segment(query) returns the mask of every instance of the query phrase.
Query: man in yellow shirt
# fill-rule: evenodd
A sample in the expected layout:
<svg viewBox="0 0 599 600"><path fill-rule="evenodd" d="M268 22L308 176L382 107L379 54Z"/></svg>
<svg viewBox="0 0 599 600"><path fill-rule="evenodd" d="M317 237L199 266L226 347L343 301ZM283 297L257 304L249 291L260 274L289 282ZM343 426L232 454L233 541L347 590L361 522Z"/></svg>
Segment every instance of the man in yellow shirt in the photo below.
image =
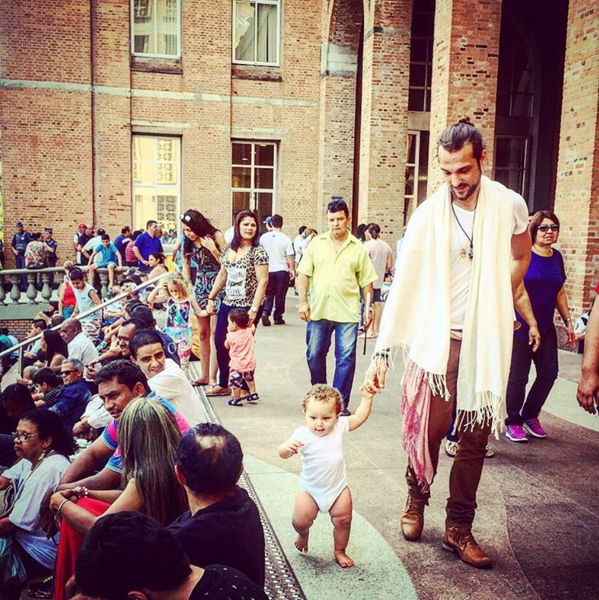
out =
<svg viewBox="0 0 599 600"><path fill-rule="evenodd" d="M297 286L299 298L299 315L307 324L307 358L312 384L327 384L326 360L333 332L335 333L335 350L336 366L332 385L342 393L344 405L343 415L350 415L348 407L355 370L357 337L360 318L360 290L364 298L373 298L373 283L378 278L369 256L361 242L349 232L350 219L347 204L342 200L333 200L327 207L328 232L314 238L305 251L298 269ZM365 318L365 330L372 320L372 306Z"/></svg>

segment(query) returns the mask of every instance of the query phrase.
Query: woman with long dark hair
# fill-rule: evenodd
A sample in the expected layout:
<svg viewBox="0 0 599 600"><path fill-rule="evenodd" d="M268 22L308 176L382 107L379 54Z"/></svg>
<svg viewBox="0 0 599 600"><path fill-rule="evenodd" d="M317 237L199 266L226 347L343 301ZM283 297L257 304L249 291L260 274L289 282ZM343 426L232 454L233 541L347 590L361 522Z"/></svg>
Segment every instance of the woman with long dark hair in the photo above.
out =
<svg viewBox="0 0 599 600"><path fill-rule="evenodd" d="M165 527L181 515L188 507L183 487L177 481L174 468L177 449L181 438L181 433L169 409L156 399L141 398L131 402L125 407L119 425L119 444L123 461L122 484L123 490L89 490L85 488L76 488L52 494L50 506L62 518L61 537L57 561L55 589L55 600L62 600L64 596L64 585L72 574L76 552L80 547L87 532L101 516L118 512L142 510Z"/></svg>
<svg viewBox="0 0 599 600"><path fill-rule="evenodd" d="M66 429L60 417L48 411L34 410L21 416L13 435L15 451L20 461L0 475L0 490L5 490L15 483L16 499L9 514L0 519L0 552L12 567L13 576L10 581L5 580L7 568L0 583L3 592L8 597L18 598L20 590L28 578L49 575L53 569L56 557L56 544L52 539L48 540L39 523L40 505L47 491L57 485L70 465L69 456L77 450L72 436Z"/></svg>
<svg viewBox="0 0 599 600"><path fill-rule="evenodd" d="M194 289L194 296L201 309L206 309L209 296L212 291L214 282L220 270L221 251L226 244L222 232L214 227L199 211L191 209L181 215L182 229L185 239L183 246L183 275L191 281L191 264L192 258L197 268ZM214 316L198 318L199 331L200 364L202 371L201 377L192 384L197 385L215 385L218 366L216 360L214 349L214 336L216 325L216 318L215 313L219 311L220 297L216 295Z"/></svg>
<svg viewBox="0 0 599 600"><path fill-rule="evenodd" d="M46 365L56 372L60 372L60 366L65 359L68 358L68 348L66 343L58 331L46 330L42 333L41 348L46 354Z"/></svg>
<svg viewBox="0 0 599 600"><path fill-rule="evenodd" d="M207 310L210 314L216 313L216 300L223 287L226 294L219 309L215 336L219 373L219 384L205 393L208 395L226 395L230 393L229 382L229 353L225 345L229 312L235 308L244 308L248 310L251 325L259 322L266 289L268 282L268 256L263 247L259 245L259 226L256 214L251 211L241 211L236 218L232 243L224 247L221 258L221 267L208 299Z"/></svg>

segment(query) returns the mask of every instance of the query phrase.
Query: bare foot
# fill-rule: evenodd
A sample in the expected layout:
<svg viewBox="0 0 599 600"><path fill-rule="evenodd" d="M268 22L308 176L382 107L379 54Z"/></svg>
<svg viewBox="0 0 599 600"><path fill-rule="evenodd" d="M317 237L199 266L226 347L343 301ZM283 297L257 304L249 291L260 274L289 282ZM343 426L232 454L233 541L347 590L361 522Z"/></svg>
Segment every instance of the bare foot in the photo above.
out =
<svg viewBox="0 0 599 600"><path fill-rule="evenodd" d="M348 557L344 551L338 551L334 551L335 558L338 564L343 568L351 568L354 564L353 560L349 557Z"/></svg>
<svg viewBox="0 0 599 600"><path fill-rule="evenodd" d="M297 550L303 553L307 553L308 551L308 541L309 533L307 533L303 535L299 534L294 544Z"/></svg>

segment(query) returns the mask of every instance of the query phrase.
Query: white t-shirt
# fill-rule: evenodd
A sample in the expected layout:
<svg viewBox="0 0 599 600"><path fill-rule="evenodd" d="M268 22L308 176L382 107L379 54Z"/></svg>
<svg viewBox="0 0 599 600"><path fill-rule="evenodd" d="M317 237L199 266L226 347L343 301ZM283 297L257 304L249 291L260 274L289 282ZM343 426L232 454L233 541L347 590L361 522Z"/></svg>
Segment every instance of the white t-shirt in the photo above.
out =
<svg viewBox="0 0 599 600"><path fill-rule="evenodd" d="M300 260L305 248L305 239L303 235L299 235L295 237L293 242L293 246L295 254L295 258L296 264Z"/></svg>
<svg viewBox="0 0 599 600"><path fill-rule="evenodd" d="M41 502L48 490L59 483L70 464L68 458L59 454L53 454L44 459L35 470L31 472L32 463L25 459L20 460L12 467L1 474L6 478L18 481L18 490L22 490L8 518L18 529L12 536L21 545L26 552L38 562L51 570L54 566L57 550L57 546L52 539L47 540L45 532L39 527L40 511Z"/></svg>
<svg viewBox="0 0 599 600"><path fill-rule="evenodd" d="M226 243L229 244L231 243L234 237L234 226L227 229L224 233L224 238Z"/></svg>
<svg viewBox="0 0 599 600"><path fill-rule="evenodd" d="M378 277L378 280L373 283L374 289L381 289L384 279L388 259L392 254L392 249L387 243L380 239L372 239L365 242L364 246L370 257Z"/></svg>
<svg viewBox="0 0 599 600"><path fill-rule="evenodd" d="M260 239L260 243L265 249L269 258L269 272L271 273L288 270L287 256L294 256L293 246L290 238L281 232L273 230L262 235Z"/></svg>
<svg viewBox="0 0 599 600"><path fill-rule="evenodd" d="M150 378L148 382L150 389L173 405L180 414L186 419L190 426L195 426L200 422L204 422L206 418L200 400L185 374L177 364L171 359L166 359L164 371Z"/></svg>
<svg viewBox="0 0 599 600"><path fill-rule="evenodd" d="M73 242L77 247L80 235L79 233L75 233L73 238ZM82 255L81 257L81 252L77 251L76 254L76 260L77 264L79 264L83 261L81 261Z"/></svg>
<svg viewBox="0 0 599 600"><path fill-rule="evenodd" d="M458 260L458 254L463 247L467 254L470 250L470 243L452 214L452 228L450 244L450 293L451 329L459 330L463 328L469 292L472 261L468 258L462 261ZM513 236L525 232L528 226L528 208L523 198L515 192L511 192L513 203ZM475 211L468 211L461 208L454 203L455 212L461 226L471 238L473 230Z"/></svg>
<svg viewBox="0 0 599 600"><path fill-rule="evenodd" d="M102 236L98 235L89 240L85 245L84 249L90 256L97 247L101 244L102 240ZM94 258L94 263L99 263L102 259L101 253L98 253Z"/></svg>
<svg viewBox="0 0 599 600"><path fill-rule="evenodd" d="M317 503L321 512L327 512L339 495L347 485L345 461L343 455L343 439L345 434L349 433L349 422L348 417L339 417L338 421L331 433L323 437L313 434L305 425L296 429L291 439L296 439L304 443L299 452L302 463L302 471L300 479L300 487L311 495Z"/></svg>
<svg viewBox="0 0 599 600"><path fill-rule="evenodd" d="M86 366L91 362L97 360L98 356L98 352L90 339L82 332L81 332L67 345L70 359L78 359Z"/></svg>

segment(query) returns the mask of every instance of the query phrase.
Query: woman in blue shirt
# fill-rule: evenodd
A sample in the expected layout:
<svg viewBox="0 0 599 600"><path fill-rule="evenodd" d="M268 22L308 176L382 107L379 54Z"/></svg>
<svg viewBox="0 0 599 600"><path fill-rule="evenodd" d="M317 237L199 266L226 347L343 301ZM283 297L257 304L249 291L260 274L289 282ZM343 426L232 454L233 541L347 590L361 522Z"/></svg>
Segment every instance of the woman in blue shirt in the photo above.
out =
<svg viewBox="0 0 599 600"><path fill-rule="evenodd" d="M574 333L564 286L566 276L562 254L551 246L557 242L560 225L559 219L553 212L545 210L536 213L531 219L530 230L533 242L530 265L524 278L524 285L528 294L541 337L540 348L534 354L528 338L528 326L520 314L515 313L521 326L515 333L510 374L507 391L507 404L506 435L512 442L528 442L527 434L536 438L545 438L547 434L539 422L539 415L558 375L557 333L554 324L554 314L556 307L567 329L567 342L570 347L574 345ZM535 363L537 376L528 394L525 398L531 362Z"/></svg>

